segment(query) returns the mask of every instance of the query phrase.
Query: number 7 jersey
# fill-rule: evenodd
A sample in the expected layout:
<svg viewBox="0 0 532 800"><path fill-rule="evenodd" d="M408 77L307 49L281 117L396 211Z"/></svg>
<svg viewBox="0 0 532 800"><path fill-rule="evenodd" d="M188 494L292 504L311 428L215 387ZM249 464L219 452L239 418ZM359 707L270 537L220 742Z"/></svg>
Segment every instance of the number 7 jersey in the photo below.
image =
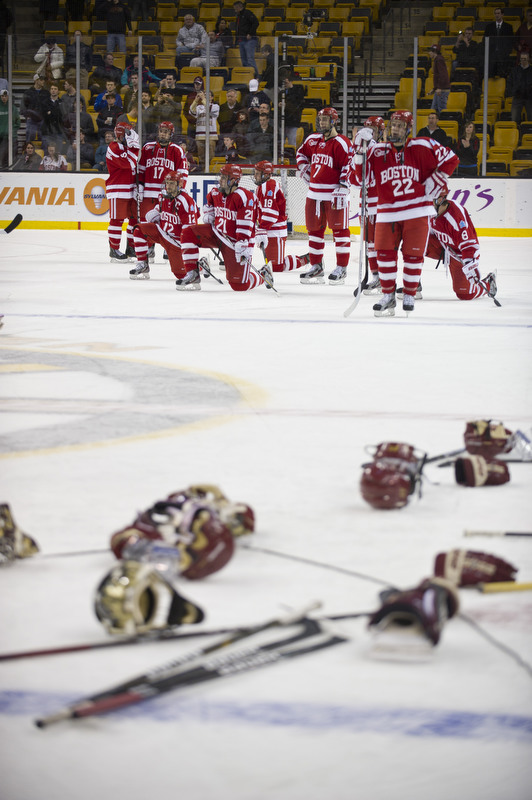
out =
<svg viewBox="0 0 532 800"><path fill-rule="evenodd" d="M377 197L377 222L391 222L422 217L433 217L435 212L432 200L426 196L424 183L436 170L450 176L458 165L459 159L450 149L429 138L420 137L408 140L403 148L399 150L391 143L371 143L367 153L368 177L369 184L374 180ZM362 178L362 166L358 163L355 168L358 181Z"/></svg>

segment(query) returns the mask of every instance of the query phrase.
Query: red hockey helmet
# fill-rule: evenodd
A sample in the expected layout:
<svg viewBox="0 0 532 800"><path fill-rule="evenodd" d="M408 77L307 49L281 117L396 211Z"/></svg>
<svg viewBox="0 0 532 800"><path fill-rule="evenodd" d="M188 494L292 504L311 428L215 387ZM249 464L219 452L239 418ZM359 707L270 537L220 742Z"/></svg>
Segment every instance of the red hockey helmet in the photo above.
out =
<svg viewBox="0 0 532 800"><path fill-rule="evenodd" d="M379 116L369 116L365 121L363 127L369 127L376 128L381 136L385 129L385 122L383 118Z"/></svg>
<svg viewBox="0 0 532 800"><path fill-rule="evenodd" d="M220 175L225 175L230 178L237 182L241 179L242 175L242 171L240 166L235 164L228 163L221 166Z"/></svg>
<svg viewBox="0 0 532 800"><path fill-rule="evenodd" d="M183 185L183 177L179 172L175 171L169 171L164 177L164 181L166 189L167 194L171 197L176 197L180 192ZM175 182L176 185L175 190L167 184ZM172 191L169 189L172 188Z"/></svg>
<svg viewBox="0 0 532 800"><path fill-rule="evenodd" d="M394 467L384 461L376 461L364 467L360 483L361 494L366 502L374 508L379 509L395 509L404 507L407 503L409 495L413 493L415 484L408 470L398 462Z"/></svg>
<svg viewBox="0 0 532 800"><path fill-rule="evenodd" d="M335 108L331 107L325 107L318 112L318 117L322 117L326 116L330 118L335 125L338 121L339 117L338 113Z"/></svg>
<svg viewBox="0 0 532 800"><path fill-rule="evenodd" d="M254 181L257 186L263 183L267 180L272 177L273 173L273 164L266 160L264 160L257 163L254 168Z"/></svg>
<svg viewBox="0 0 532 800"><path fill-rule="evenodd" d="M158 127L158 135L165 129L168 133L168 141L170 141L174 135L175 129L174 124L169 121L161 121Z"/></svg>
<svg viewBox="0 0 532 800"><path fill-rule="evenodd" d="M114 132L115 138L120 141L120 137L124 137L128 130L132 130L132 126L127 122L119 122L115 125Z"/></svg>
<svg viewBox="0 0 532 800"><path fill-rule="evenodd" d="M413 122L413 116L411 112L407 110L397 110L392 113L390 117L390 122L397 121L401 121L406 123L407 135L412 130Z"/></svg>

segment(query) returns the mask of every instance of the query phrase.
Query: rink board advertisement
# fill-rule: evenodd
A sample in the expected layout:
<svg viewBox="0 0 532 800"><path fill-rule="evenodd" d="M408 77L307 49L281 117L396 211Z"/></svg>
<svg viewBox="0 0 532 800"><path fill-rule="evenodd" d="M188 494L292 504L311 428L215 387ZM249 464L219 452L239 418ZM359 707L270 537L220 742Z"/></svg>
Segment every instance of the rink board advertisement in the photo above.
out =
<svg viewBox="0 0 532 800"><path fill-rule="evenodd" d="M105 190L105 174L93 173L6 173L0 173L0 223L4 228L18 212L24 216L20 228L45 229L106 229L108 224L108 203ZM479 234L487 236L532 236L532 179L475 178L451 180L449 196L468 210ZM288 215L295 233L305 233L304 211L307 186L298 176L287 178L287 197ZM195 175L188 178L187 189L201 209L211 188L218 183L217 175ZM358 205L359 192L352 187L350 224L352 233L359 233ZM255 188L249 176L245 176L240 184L250 189Z"/></svg>

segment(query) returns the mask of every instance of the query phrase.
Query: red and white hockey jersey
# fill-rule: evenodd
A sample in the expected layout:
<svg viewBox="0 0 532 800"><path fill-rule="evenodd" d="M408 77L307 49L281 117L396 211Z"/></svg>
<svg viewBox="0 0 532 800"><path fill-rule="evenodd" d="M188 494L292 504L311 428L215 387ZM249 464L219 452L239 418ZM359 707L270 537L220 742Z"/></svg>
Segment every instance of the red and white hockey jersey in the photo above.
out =
<svg viewBox="0 0 532 800"><path fill-rule="evenodd" d="M465 208L450 200L447 210L439 216L433 217L430 221L430 232L434 234L445 250L447 263L450 255L464 262L472 260L478 265L480 250L477 234L469 214Z"/></svg>
<svg viewBox="0 0 532 800"><path fill-rule="evenodd" d="M270 236L281 237L287 237L286 199L281 188L275 179L271 178L256 188L255 197L256 229L269 232Z"/></svg>
<svg viewBox="0 0 532 800"><path fill-rule="evenodd" d="M196 224L199 217L199 209L193 197L182 190L176 198L170 198L160 192L157 204L148 214L149 221L157 224L161 231L177 244L180 243L181 232L183 227L187 225Z"/></svg>
<svg viewBox="0 0 532 800"><path fill-rule="evenodd" d="M340 184L347 185L348 171L353 153L353 146L351 141L346 137L340 134L326 140L321 133L313 133L308 136L297 151L296 158L298 170L303 178L310 185L306 197L317 200L331 200L333 191Z"/></svg>
<svg viewBox="0 0 532 800"><path fill-rule="evenodd" d="M162 147L158 142L154 141L145 144L142 148L138 162L138 172L139 184L144 185L144 197L156 199L159 195L166 174L171 171L175 171L186 180L189 173L186 156L182 148L174 142Z"/></svg>
<svg viewBox="0 0 532 800"><path fill-rule="evenodd" d="M134 191L136 184L136 169L139 153L139 149L134 147L130 148L118 141L114 141L109 144L106 154L106 162L109 175L106 181L106 193L108 198L121 199L132 199L134 196Z"/></svg>
<svg viewBox="0 0 532 800"><path fill-rule="evenodd" d="M214 209L215 218L213 224L213 229L218 238L226 244L232 245L236 241L249 241L249 245L253 246L254 242L255 222L255 199L253 193L245 188L239 187L228 195L224 195L217 186L208 193L205 210Z"/></svg>
<svg viewBox="0 0 532 800"><path fill-rule="evenodd" d="M377 210L377 222L390 222L427 216L432 217L435 213L432 200L426 196L424 183L436 170L450 176L458 165L459 159L451 150L432 139L420 137L408 140L403 148L398 149L391 143L370 143L367 154L368 181L374 180L378 197ZM357 179L361 181L362 165L355 164Z"/></svg>

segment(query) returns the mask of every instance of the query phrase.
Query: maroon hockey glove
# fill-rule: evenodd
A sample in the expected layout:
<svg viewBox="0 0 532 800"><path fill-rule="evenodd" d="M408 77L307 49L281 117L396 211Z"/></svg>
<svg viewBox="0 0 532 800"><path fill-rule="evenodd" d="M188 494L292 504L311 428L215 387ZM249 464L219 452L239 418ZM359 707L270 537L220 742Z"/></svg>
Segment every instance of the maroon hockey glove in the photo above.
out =
<svg viewBox="0 0 532 800"><path fill-rule="evenodd" d="M455 477L458 484L470 487L496 485L503 484L510 481L510 475L508 466L504 463L495 459L489 461L485 458L479 455L468 455L455 460Z"/></svg>
<svg viewBox="0 0 532 800"><path fill-rule="evenodd" d="M513 446L513 435L511 431L504 427L502 421L497 423L487 420L467 421L464 436L464 441L467 452L474 455L481 455L486 458L492 458L502 453L509 452Z"/></svg>
<svg viewBox="0 0 532 800"><path fill-rule="evenodd" d="M504 582L516 580L517 568L501 558L487 553L455 549L445 553L439 553L436 557L434 571L435 575L446 579L459 586L467 586L490 582Z"/></svg>

